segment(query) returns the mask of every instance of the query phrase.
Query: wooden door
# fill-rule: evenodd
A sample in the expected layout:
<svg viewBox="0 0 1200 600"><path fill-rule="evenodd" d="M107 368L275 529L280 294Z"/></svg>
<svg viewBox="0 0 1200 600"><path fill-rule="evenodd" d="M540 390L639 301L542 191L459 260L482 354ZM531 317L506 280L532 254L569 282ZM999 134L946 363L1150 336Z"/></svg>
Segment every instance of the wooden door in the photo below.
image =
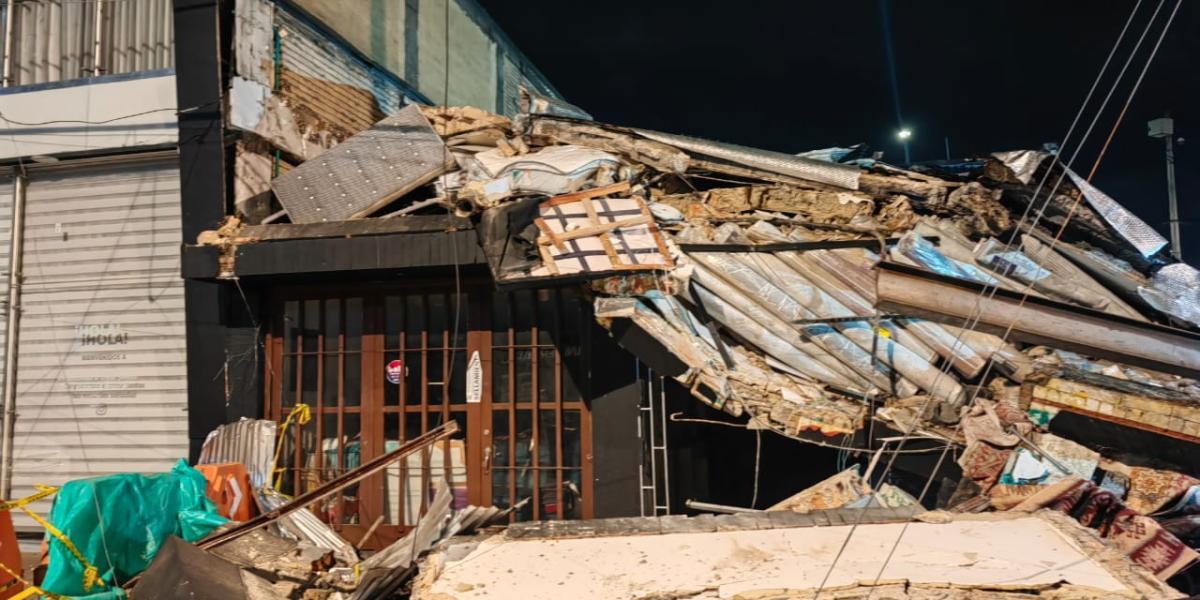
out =
<svg viewBox="0 0 1200 600"><path fill-rule="evenodd" d="M590 416L579 382L586 367L585 332L590 329L590 314L576 293L560 289L497 294L484 285L467 286L458 294L444 284L326 290L281 291L274 304L277 317L267 342L267 415L282 423L297 403L309 405L313 419L308 425L290 424L285 436L281 489L288 494L307 490L453 418L461 433L430 455L409 457L313 509L356 543L377 520L382 519L367 547L384 545L406 531L426 509L435 477L451 482L455 509L470 504L508 507L528 498L510 517L516 520L591 517ZM476 356L484 385L477 397L467 397L467 375Z"/></svg>
<svg viewBox="0 0 1200 600"><path fill-rule="evenodd" d="M513 520L575 519L592 517L591 419L584 392L587 375L587 334L593 329L590 312L574 289L560 288L494 294L492 301L489 326L482 337L485 348L485 399L483 403L483 502L506 508L516 505Z"/></svg>

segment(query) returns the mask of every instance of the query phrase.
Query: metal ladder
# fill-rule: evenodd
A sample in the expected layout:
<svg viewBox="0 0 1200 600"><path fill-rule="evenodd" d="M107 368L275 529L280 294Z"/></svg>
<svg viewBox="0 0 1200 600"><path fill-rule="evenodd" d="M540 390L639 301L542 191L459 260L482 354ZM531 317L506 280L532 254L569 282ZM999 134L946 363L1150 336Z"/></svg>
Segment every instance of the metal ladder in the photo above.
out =
<svg viewBox="0 0 1200 600"><path fill-rule="evenodd" d="M637 375L640 380L644 375L646 386L639 408L638 423L638 435L643 447L643 459L639 465L640 497L641 516L657 516L670 514L669 467L666 427L666 404L665 381L648 367L643 370L641 363L637 361Z"/></svg>

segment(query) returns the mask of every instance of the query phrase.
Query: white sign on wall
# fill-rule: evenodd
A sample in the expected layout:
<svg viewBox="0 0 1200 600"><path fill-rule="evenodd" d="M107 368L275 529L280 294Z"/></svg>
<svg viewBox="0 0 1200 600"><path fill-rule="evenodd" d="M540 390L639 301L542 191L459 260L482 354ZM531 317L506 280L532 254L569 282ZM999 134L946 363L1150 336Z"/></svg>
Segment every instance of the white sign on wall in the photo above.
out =
<svg viewBox="0 0 1200 600"><path fill-rule="evenodd" d="M468 403L478 403L482 400L483 374L481 361L478 350L473 353L468 365L466 387L466 397Z"/></svg>

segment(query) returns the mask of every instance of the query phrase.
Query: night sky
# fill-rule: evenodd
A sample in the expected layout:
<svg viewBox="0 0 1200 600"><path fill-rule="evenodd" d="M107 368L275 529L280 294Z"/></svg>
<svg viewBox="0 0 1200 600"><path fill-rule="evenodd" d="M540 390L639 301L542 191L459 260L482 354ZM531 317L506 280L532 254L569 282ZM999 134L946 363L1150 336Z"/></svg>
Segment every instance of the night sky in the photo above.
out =
<svg viewBox="0 0 1200 600"><path fill-rule="evenodd" d="M902 163L903 151L894 136L901 122L913 130L912 161L944 159L947 136L953 157L979 155L998 150L1039 147L1062 138L1135 4L1131 1L1080 2L1033 0L947 1L904 1L887 4L888 20L880 0L768 2L638 1L480 0L495 20L566 98L603 121L698 136L787 152L863 142L885 153L885 161ZM1190 58L1200 56L1200 3L1184 1L1095 178L1097 185L1168 236L1163 142L1146 136L1146 121L1170 113L1176 120L1176 138L1200 130L1200 70ZM1175 149L1185 259L1200 265L1200 135ZM1175 1L1168 0L1073 168L1087 175ZM1144 0L1092 106L1096 107L1160 0ZM885 31L889 19L898 95L892 89ZM1084 127L1096 112L1092 107L1084 116Z"/></svg>

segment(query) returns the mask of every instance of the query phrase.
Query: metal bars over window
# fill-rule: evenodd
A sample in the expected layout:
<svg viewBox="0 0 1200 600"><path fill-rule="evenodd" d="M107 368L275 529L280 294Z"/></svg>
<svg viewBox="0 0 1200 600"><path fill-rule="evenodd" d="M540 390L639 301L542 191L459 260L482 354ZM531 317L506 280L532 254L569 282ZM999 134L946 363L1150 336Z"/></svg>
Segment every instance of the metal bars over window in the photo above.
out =
<svg viewBox="0 0 1200 600"><path fill-rule="evenodd" d="M591 515L590 415L586 399L588 336L594 326L588 303L575 290L553 289L498 293L482 285L465 287L461 294L436 286L424 285L389 289L339 290L336 295L300 289L281 291L273 305L276 319L268 341L267 414L282 423L298 402L310 406L312 421L304 425L292 422L285 433L282 490L299 494L453 418L463 434L429 455L410 457L315 508L323 519L345 529L368 529L379 520L384 542L415 523L431 498L433 477L446 479L454 490L454 507L480 503L513 508L512 520L585 518Z"/></svg>

